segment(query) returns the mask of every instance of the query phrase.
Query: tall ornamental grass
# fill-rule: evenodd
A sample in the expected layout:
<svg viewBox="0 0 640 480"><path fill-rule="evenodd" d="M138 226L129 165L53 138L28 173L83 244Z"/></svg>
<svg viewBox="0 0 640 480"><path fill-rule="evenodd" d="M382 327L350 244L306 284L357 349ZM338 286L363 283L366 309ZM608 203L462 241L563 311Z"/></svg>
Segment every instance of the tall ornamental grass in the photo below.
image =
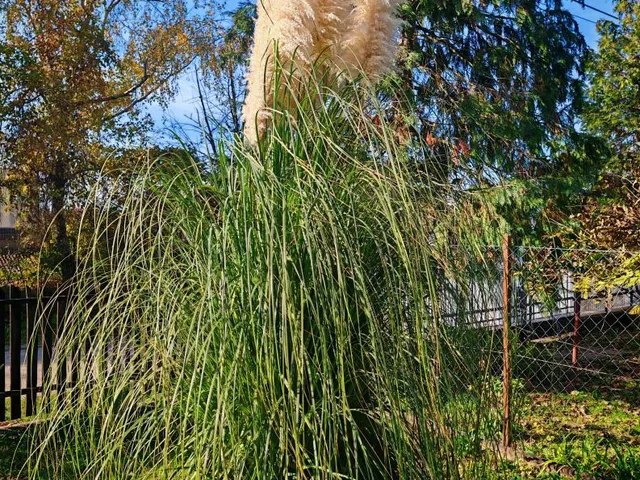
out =
<svg viewBox="0 0 640 480"><path fill-rule="evenodd" d="M98 227L70 294L69 310L53 363L77 364L79 380L58 397L58 405L42 418L29 472L33 478L170 479L418 479L480 478L493 467L486 453L498 430L492 384L486 371L488 348L480 349L478 332L442 318L441 290L466 273L438 261L449 246L441 240L464 225L452 191L430 179L444 175L419 144L404 145L366 92L351 85L338 94L312 83L313 94L273 115L274 127L256 147L228 144L221 155L204 163L184 152L149 163L130 183L122 203L122 191L96 193L96 206L85 214Z"/></svg>

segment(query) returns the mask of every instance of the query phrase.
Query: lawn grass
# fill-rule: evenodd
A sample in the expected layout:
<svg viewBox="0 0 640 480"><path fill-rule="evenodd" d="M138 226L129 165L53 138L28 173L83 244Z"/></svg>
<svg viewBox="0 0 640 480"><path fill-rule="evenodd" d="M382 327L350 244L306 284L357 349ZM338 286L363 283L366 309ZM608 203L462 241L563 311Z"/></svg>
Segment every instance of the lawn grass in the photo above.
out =
<svg viewBox="0 0 640 480"><path fill-rule="evenodd" d="M33 426L33 418L28 418L24 416L26 411L26 395L21 396L21 410L23 417L18 419L8 419L4 422L0 422L0 480L9 480L27 478L26 469L23 468L28 458L30 442L33 435L33 429L29 427ZM7 416L10 414L11 398L5 398L5 411ZM36 408L39 412L43 405L42 395L38 395L36 402ZM57 398L54 394L50 399L52 408L55 408Z"/></svg>
<svg viewBox="0 0 640 480"><path fill-rule="evenodd" d="M640 478L640 403L638 399L640 384L627 382L616 390L607 386L587 391L575 391L568 393L529 393L526 397L516 431L521 458L514 462L508 462L504 466L512 471L514 479L575 479L634 480Z"/></svg>
<svg viewBox="0 0 640 480"><path fill-rule="evenodd" d="M27 424L15 422L9 425L0 426L0 479L5 480L10 480L21 478L26 478L22 469L26 462L28 457L29 447L29 430Z"/></svg>

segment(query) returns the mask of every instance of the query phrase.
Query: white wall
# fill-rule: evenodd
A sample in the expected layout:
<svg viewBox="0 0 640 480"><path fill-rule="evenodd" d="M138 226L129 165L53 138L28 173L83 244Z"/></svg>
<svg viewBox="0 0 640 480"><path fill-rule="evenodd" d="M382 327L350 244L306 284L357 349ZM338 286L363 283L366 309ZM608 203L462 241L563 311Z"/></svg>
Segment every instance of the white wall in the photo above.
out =
<svg viewBox="0 0 640 480"><path fill-rule="evenodd" d="M2 194L2 198L0 202L0 228L15 228L16 218L16 213L11 207L7 205L8 201L8 194L3 191Z"/></svg>

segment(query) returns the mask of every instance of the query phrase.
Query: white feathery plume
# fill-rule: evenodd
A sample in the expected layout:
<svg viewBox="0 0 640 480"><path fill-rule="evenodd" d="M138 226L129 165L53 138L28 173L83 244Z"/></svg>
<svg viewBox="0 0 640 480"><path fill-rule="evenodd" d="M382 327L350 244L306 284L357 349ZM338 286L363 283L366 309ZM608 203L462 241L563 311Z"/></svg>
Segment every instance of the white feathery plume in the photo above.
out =
<svg viewBox="0 0 640 480"><path fill-rule="evenodd" d="M249 142L254 143L264 132L271 118L269 107L273 107L274 95L272 82L274 67L274 42L277 42L279 60L284 65L295 57L296 67L308 66L311 62L314 39L313 34L317 1L311 0L285 1L281 0L258 0L254 42L247 75L247 94L243 110L243 116L245 124L245 136Z"/></svg>
<svg viewBox="0 0 640 480"><path fill-rule="evenodd" d="M358 3L344 0L258 0L258 14L255 27L254 42L247 75L247 94L243 110L243 117L245 124L245 137L249 143L254 143L262 136L270 122L274 98L273 74L274 70L274 47L277 43L278 60L286 70L293 70L298 78L309 75L313 63L321 56L328 57L333 64L346 71L354 77L363 72L372 79L389 71L393 65L396 46L394 36L399 23L393 11L402 0L358 0Z"/></svg>
<svg viewBox="0 0 640 480"><path fill-rule="evenodd" d="M316 12L316 28L317 38L314 47L316 56L322 55L333 56L337 54L337 48L342 41L345 31L348 27L349 18L353 9L353 3L345 0L320 0L318 3L318 8Z"/></svg>
<svg viewBox="0 0 640 480"><path fill-rule="evenodd" d="M341 42L339 55L340 65L353 77L363 72L371 81L391 71L393 67L397 45L394 37L401 21L393 12L403 0L359 0L357 5L352 9L347 28Z"/></svg>

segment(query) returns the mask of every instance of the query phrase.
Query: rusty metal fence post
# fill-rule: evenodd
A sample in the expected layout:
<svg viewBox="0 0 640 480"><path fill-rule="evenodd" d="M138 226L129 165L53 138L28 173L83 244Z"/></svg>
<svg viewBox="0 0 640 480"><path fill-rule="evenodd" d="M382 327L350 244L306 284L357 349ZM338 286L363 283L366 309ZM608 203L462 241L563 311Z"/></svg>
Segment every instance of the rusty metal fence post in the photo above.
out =
<svg viewBox="0 0 640 480"><path fill-rule="evenodd" d="M503 239L503 243L502 247L503 253L503 356L503 447L508 448L511 443L512 420L511 417L511 379L512 375L511 364L510 331L510 299L511 295L510 274L510 245L509 236L505 235Z"/></svg>
<svg viewBox="0 0 640 480"><path fill-rule="evenodd" d="M574 369L578 366L578 359L579 337L579 332L581 320L581 296L579 292L574 292L574 304L573 325L572 342L573 340L572 353L572 365Z"/></svg>

